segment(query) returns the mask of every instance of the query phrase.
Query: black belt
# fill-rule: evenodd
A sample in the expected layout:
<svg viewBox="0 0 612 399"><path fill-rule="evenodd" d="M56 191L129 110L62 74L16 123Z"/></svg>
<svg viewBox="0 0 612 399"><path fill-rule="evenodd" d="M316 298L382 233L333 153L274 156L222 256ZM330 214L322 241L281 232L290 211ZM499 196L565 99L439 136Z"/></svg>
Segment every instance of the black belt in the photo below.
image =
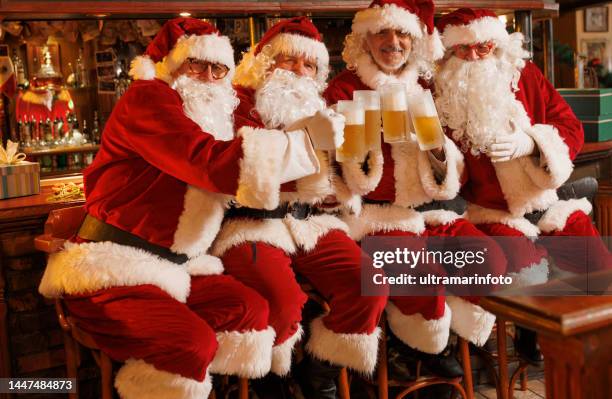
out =
<svg viewBox="0 0 612 399"><path fill-rule="evenodd" d="M524 217L530 222L536 226L544 214L546 212L544 211L533 211L533 212L525 214Z"/></svg>
<svg viewBox="0 0 612 399"><path fill-rule="evenodd" d="M169 249L149 242L135 235L92 217L88 213L79 230L78 236L83 239L95 242L101 242L108 241L123 245L142 249L169 261L178 264L185 263L188 259L187 255L183 254L176 254Z"/></svg>
<svg viewBox="0 0 612 399"><path fill-rule="evenodd" d="M382 205L386 205L391 204L391 201L383 200L377 200L366 198L365 197L361 200L363 200L363 203L368 204Z"/></svg>
<svg viewBox="0 0 612 399"><path fill-rule="evenodd" d="M230 218L241 218L264 219L280 219L284 218L288 215L290 215L296 219L303 220L311 216L323 213L321 210L308 204L300 203L288 204L290 203L285 203L272 210L267 210L244 207L232 207L226 212L225 217Z"/></svg>

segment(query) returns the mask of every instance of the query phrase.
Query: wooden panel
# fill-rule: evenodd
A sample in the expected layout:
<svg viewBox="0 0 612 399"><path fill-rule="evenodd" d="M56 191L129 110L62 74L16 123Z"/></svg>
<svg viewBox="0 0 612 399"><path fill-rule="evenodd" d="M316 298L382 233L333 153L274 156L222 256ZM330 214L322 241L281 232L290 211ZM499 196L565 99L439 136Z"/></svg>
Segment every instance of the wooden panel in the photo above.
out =
<svg viewBox="0 0 612 399"><path fill-rule="evenodd" d="M66 0L62 1L40 0L0 0L0 12L11 13L36 13L36 15L52 15L89 14L113 13L118 14L175 14L182 11L188 11L198 13L217 13L221 12L242 14L251 13L278 12L298 12L353 11L367 7L370 0L326 1L321 0L309 1L179 1L89 1ZM552 0L527 0L517 1L485 0L463 1L440 0L436 2L437 9L441 11L461 7L484 7L507 10L519 9L528 10L549 10L554 12L558 11L558 4ZM52 2L54 7L49 7Z"/></svg>
<svg viewBox="0 0 612 399"><path fill-rule="evenodd" d="M609 248L612 243L612 183L606 183L600 182L598 193L595 199L595 211L596 219L595 217L596 226Z"/></svg>

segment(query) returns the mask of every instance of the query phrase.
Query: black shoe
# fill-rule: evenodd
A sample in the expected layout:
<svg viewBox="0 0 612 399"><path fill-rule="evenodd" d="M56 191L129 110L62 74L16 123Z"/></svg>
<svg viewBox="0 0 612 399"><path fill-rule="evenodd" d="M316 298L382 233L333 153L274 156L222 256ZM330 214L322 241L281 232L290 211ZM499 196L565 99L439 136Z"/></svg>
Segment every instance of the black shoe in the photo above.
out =
<svg viewBox="0 0 612 399"><path fill-rule="evenodd" d="M537 342L537 335L535 331L530 330L517 326L516 327L516 331L514 344L515 346L515 350L519 357L532 364L536 365L540 365L544 359Z"/></svg>
<svg viewBox="0 0 612 399"><path fill-rule="evenodd" d="M387 351L387 361L388 379L394 381L398 381L402 382L407 381L412 381L416 379L416 359L406 356L394 347L389 347Z"/></svg>
<svg viewBox="0 0 612 399"><path fill-rule="evenodd" d="M313 358L310 356L306 356L301 363L296 366L295 371L295 376L306 399L337 399L337 393L336 380L338 379L341 368L324 361Z"/></svg>
<svg viewBox="0 0 612 399"><path fill-rule="evenodd" d="M447 378L456 378L464 376L462 365L457 360L453 352L449 346L444 351L438 354L433 354L421 353L420 358L428 371L440 377Z"/></svg>

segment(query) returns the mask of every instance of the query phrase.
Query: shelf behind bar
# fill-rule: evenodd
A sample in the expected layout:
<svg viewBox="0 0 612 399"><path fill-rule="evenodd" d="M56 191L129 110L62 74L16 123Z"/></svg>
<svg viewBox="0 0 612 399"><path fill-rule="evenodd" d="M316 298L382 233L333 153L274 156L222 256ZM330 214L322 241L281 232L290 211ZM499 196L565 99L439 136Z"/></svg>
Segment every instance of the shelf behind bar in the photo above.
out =
<svg viewBox="0 0 612 399"><path fill-rule="evenodd" d="M60 18L93 18L97 15L104 14L119 14L124 17L148 15L160 15L167 14L171 16L187 10L192 13L211 14L225 13L229 14L286 13L304 12L308 13L327 12L351 12L368 7L370 0L326 1L322 0L304 1L176 1L169 0L163 1L61 1L39 0L0 0L0 12L7 19ZM554 15L558 14L559 6L554 0L477 0L467 1L437 0L436 5L436 11L445 11L461 7L489 8L500 10L544 10Z"/></svg>
<svg viewBox="0 0 612 399"><path fill-rule="evenodd" d="M30 150L23 150L24 153L29 156L36 157L48 155L53 155L71 153L76 153L91 152L98 151L100 145L94 144L96 145L88 145L65 147L57 147L52 149L40 150L28 151Z"/></svg>

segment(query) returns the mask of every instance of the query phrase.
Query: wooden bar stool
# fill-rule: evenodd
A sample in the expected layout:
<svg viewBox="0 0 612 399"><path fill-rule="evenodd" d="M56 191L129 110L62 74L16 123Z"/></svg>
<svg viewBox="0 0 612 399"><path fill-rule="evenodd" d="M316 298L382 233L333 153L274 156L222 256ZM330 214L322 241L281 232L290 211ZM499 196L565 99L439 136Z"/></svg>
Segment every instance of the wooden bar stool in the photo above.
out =
<svg viewBox="0 0 612 399"><path fill-rule="evenodd" d="M464 379L465 389L461 384L461 378L446 378L435 376L421 376L421 361L417 362L416 377L415 381L399 381L389 380L388 376L387 355L387 333L386 318L383 314L380 324L382 332L380 341L376 383L378 394L378 399L389 399L389 387L401 387L405 388L395 396L395 399L400 399L404 398L409 394L431 386L443 384L450 385L454 388L453 398L457 392L464 399L474 399L471 371L471 364L469 354L469 348L467 342L460 337L458 342L464 371Z"/></svg>
<svg viewBox="0 0 612 399"><path fill-rule="evenodd" d="M80 329L74 319L66 312L61 299L55 299L55 306L56 312L63 334L66 357L67 377L78 379L78 368L81 362L81 347L90 350L101 372L101 399L112 399L114 390L113 385L113 362L97 345L92 337ZM35 245L36 249L49 254L57 252L61 250L65 242L76 234L86 214L84 206L69 207L51 211L44 227L44 234L35 238ZM249 395L248 378L238 378L237 388L229 384L224 384L224 396L228 398L231 391L238 390L238 399L248 399ZM78 383L77 385L77 393L69 394L69 399L78 399ZM211 399L215 399L216 395L214 391L210 395Z"/></svg>

